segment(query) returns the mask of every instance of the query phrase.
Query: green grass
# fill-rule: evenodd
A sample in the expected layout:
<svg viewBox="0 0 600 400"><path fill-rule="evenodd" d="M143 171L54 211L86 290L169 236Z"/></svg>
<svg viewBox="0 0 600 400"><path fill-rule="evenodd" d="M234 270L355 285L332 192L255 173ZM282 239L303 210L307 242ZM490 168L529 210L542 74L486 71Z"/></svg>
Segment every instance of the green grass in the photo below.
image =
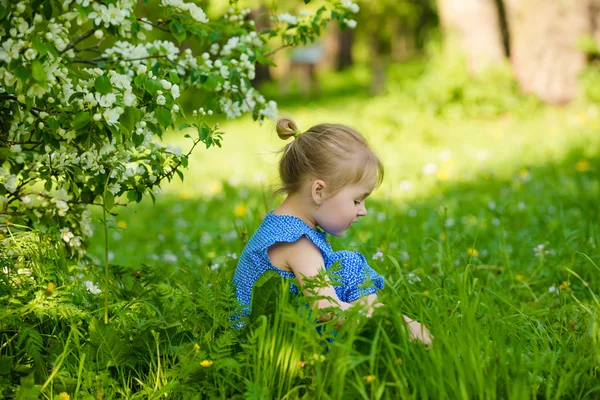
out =
<svg viewBox="0 0 600 400"><path fill-rule="evenodd" d="M228 329L212 324L195 326L203 353L190 361L213 360L215 365L202 369L202 382L188 382L188 387L225 398L246 392L246 398L413 398L458 399L597 398L600 394L597 366L600 361L599 340L598 288L600 284L599 219L597 200L600 196L600 142L596 107L580 103L564 109L539 106L531 99L516 96L516 105L502 104L491 113L483 100L494 100L495 94L486 94L478 107L465 100L465 94L486 82L467 85L457 104L442 93L438 106L411 100L411 93L428 85L426 75L416 84L408 83L398 68L387 95L371 98L363 94L326 97L328 92L305 104L283 103L302 129L323 121L347 123L365 134L386 165L385 182L368 203L369 214L344 238L332 238L333 248L361 251L375 269L387 277L381 298L389 306L363 328L350 328L344 339L336 339L323 356L324 343L294 308L282 307L271 326L260 320L237 354L219 355L214 344L215 334L226 335ZM245 120L221 123L226 136L223 148L195 153L184 181L169 185L154 207L148 202L131 206L114 218L110 244L113 263L137 268L143 262L156 277L168 276L168 284L192 290L195 307L214 307L206 297L208 292L226 292L243 245L277 201L270 196L276 182L276 152L283 144L268 125L261 127ZM431 352L407 341L398 318L399 311L427 323L436 339ZM92 244L92 253L101 258L101 233ZM175 372L160 385L180 380ZM188 319L192 310L185 305L181 311ZM371 259L379 249L385 257ZM170 142L182 143L174 133Z"/></svg>
<svg viewBox="0 0 600 400"><path fill-rule="evenodd" d="M379 98L368 96L368 73L361 68L325 77L322 94L311 98L279 99L282 111L291 113L303 130L318 122L343 122L363 132L385 163L385 183L367 201L368 215L343 238L331 238L334 250L346 249L363 252L372 267L387 278L380 298L385 304L370 321L345 325L332 343L327 328L321 337L295 300L284 295L272 316L256 318L249 329L241 332L229 328L228 316L234 306L231 280L240 252L263 218L281 200L270 197L276 183L277 150L283 145L268 123L261 127L247 119L220 123L226 134L222 149L198 150L191 158L184 182L173 181L153 204L149 199L128 206L109 218L110 284L110 324L102 325L103 296L89 294L81 283L89 278L103 288L104 231L97 221L89 252L94 264L67 265L75 280L39 295L21 312L40 317L36 332L30 328L19 343L29 356L23 361L36 373L21 381L20 393L36 393L47 381L46 399L65 391L73 398L182 398L465 399L591 399L600 397L599 363L600 223L600 144L598 107L582 101L565 108L546 107L520 94L503 71L473 82L455 65L432 64L417 62L390 69L388 92ZM407 340L400 312L426 323L435 337L432 351ZM186 146L182 133L173 132L165 141ZM1 389L8 378L0 367L0 395L13 389ZM275 86L265 88L277 98Z"/></svg>

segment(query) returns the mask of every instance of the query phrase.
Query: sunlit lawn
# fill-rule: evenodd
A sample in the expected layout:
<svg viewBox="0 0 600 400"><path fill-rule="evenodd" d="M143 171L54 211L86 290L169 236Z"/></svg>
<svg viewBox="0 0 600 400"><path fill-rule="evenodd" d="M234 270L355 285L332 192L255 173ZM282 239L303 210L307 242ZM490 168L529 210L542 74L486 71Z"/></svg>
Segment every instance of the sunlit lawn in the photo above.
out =
<svg viewBox="0 0 600 400"><path fill-rule="evenodd" d="M449 112L439 116L401 94L407 84L400 69L392 71L388 94L378 97L365 96L361 71L348 72L347 79L355 77L356 95L333 96L338 88L329 88L316 100L299 98L297 102L286 101L279 108L294 117L302 130L321 122L341 122L362 131L382 159L386 169L385 182L368 203L369 214L344 238L332 240L333 248L361 251L375 269L387 276L383 300L428 323L437 339L432 352L421 352L417 347L399 343L396 351L379 343L365 358L348 359L340 371L335 346L325 359L311 364L312 371L295 372L306 396L321 389L335 397L345 391L376 399L377 393L436 398L521 398L542 397L596 398L600 385L596 370L600 361L597 298L592 293L600 293L600 240L598 202L600 195L600 128L598 107L578 103L563 109L540 107L524 99L512 111L497 115L476 116ZM178 277L183 281L210 282L215 289L230 279L243 245L267 212L281 200L270 197L276 183L277 151L284 145L267 122L263 127L247 119L233 122L220 121L225 138L222 149L199 149L191 158L184 182L174 182L164 188L154 207L149 200L126 208L110 221L109 245L112 264L158 266L176 277L181 265L195 273ZM103 250L103 230L98 223L90 252L100 260ZM189 144L175 131L165 140L184 148ZM249 379L247 388L267 381ZM263 388L268 394L279 393L276 388Z"/></svg>

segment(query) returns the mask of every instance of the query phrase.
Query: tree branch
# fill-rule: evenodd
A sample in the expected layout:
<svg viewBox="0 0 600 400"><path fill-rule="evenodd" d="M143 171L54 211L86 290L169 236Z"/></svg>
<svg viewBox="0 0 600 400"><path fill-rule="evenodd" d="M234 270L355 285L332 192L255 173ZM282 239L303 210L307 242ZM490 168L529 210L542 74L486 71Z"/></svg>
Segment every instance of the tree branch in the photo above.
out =
<svg viewBox="0 0 600 400"><path fill-rule="evenodd" d="M137 21L139 21L143 23L147 24L154 27L155 28L168 33L172 33L170 31L161 27L157 25L152 23L152 22L145 20L141 18L137 18Z"/></svg>
<svg viewBox="0 0 600 400"><path fill-rule="evenodd" d="M93 35L95 31L94 29L91 29L74 38L60 54L63 54L69 50L73 48L80 42Z"/></svg>

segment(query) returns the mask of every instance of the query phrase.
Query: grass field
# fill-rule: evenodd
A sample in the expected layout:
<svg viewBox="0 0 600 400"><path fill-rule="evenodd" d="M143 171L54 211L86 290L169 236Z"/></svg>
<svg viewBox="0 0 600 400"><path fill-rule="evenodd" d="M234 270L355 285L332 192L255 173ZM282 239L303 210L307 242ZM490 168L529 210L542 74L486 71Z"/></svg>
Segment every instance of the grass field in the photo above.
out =
<svg viewBox="0 0 600 400"><path fill-rule="evenodd" d="M227 313L231 306L231 278L244 243L279 200L270 197L276 183L277 150L283 146L268 123L261 127L249 120L220 123L226 134L222 149L198 150L190 161L184 182L171 182L153 205L149 200L128 207L110 219L109 248L117 289L111 311L121 336L148 368L129 373L124 367L94 372L106 380L90 386L110 395L158 397L162 392L185 398L294 398L569 399L600 398L600 331L600 236L598 200L600 196L600 108L583 102L559 109L540 105L505 88L486 87L490 81L466 83L458 76L458 94L418 63L390 70L388 93L377 98L365 95L369 74L358 68L328 82L322 94L314 98L281 99L280 109L295 118L302 130L320 122L345 122L363 132L386 165L385 181L367 202L369 214L343 238L331 238L334 250L345 249L363 252L371 266L387 278L381 299L386 304L367 325L348 325L330 345L291 305L282 305L270 322L259 318L245 337L227 327ZM397 316L400 311L428 325L436 339L432 351L408 341ZM98 223L90 252L101 265L104 248L102 226ZM182 134L173 133L166 141L186 147Z"/></svg>

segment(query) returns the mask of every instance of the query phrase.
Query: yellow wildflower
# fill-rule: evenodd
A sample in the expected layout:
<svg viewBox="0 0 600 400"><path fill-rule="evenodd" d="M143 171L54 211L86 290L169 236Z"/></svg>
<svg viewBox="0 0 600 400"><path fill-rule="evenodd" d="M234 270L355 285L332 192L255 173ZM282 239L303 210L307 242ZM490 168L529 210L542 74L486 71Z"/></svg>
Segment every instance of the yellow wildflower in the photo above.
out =
<svg viewBox="0 0 600 400"><path fill-rule="evenodd" d="M403 360L401 358L397 358L394 362L395 365L401 365L403 364Z"/></svg>
<svg viewBox="0 0 600 400"><path fill-rule="evenodd" d="M449 173L444 169L440 169L442 170L438 171L437 176L438 180L443 181L445 181L449 179Z"/></svg>
<svg viewBox="0 0 600 400"><path fill-rule="evenodd" d="M61 392L59 395L59 400L70 400L70 396L69 394L65 392Z"/></svg>
<svg viewBox="0 0 600 400"><path fill-rule="evenodd" d="M55 286L56 285L52 282L49 282L46 289L48 292L52 292L54 290Z"/></svg>
<svg viewBox="0 0 600 400"><path fill-rule="evenodd" d="M525 277L521 274L517 274L515 278L518 281L522 281L524 278Z"/></svg>
<svg viewBox="0 0 600 400"><path fill-rule="evenodd" d="M243 217L246 213L246 205L243 203L238 203L235 208L234 211L235 215L238 217Z"/></svg>
<svg viewBox="0 0 600 400"><path fill-rule="evenodd" d="M424 296L429 296L430 292L427 290L426 289L423 293Z"/></svg>
<svg viewBox="0 0 600 400"><path fill-rule="evenodd" d="M201 350L200 349L200 347L197 343L195 344L194 345L194 349L197 351Z"/></svg>
<svg viewBox="0 0 600 400"><path fill-rule="evenodd" d="M408 268L409 264L407 263L403 263L403 267L406 268Z"/></svg>
<svg viewBox="0 0 600 400"><path fill-rule="evenodd" d="M210 251L207 255L207 257L212 259L216 257L216 253L214 251Z"/></svg>
<svg viewBox="0 0 600 400"><path fill-rule="evenodd" d="M468 248L467 253L469 256L474 257L478 257L478 251L474 248Z"/></svg>
<svg viewBox="0 0 600 400"><path fill-rule="evenodd" d="M127 222L122 220L119 220L117 223L118 227L122 228L126 228L127 226Z"/></svg>
<svg viewBox="0 0 600 400"><path fill-rule="evenodd" d="M588 171L590 169L590 165L588 161L586 160L580 160L576 163L575 167L577 171L582 172Z"/></svg>
<svg viewBox="0 0 600 400"><path fill-rule="evenodd" d="M200 364L202 367L207 368L213 365L214 362L212 361L207 360L203 360Z"/></svg>
<svg viewBox="0 0 600 400"><path fill-rule="evenodd" d="M373 383L371 382L375 381L376 377L373 375L368 375L362 378L368 383Z"/></svg>
<svg viewBox="0 0 600 400"><path fill-rule="evenodd" d="M561 289L559 290L565 290L570 284L570 282L566 281L564 281L564 282L560 284L559 288Z"/></svg>
<svg viewBox="0 0 600 400"><path fill-rule="evenodd" d="M222 190L222 183L220 182L213 182L212 184L211 182L210 189L211 193L216 194L220 193Z"/></svg>

